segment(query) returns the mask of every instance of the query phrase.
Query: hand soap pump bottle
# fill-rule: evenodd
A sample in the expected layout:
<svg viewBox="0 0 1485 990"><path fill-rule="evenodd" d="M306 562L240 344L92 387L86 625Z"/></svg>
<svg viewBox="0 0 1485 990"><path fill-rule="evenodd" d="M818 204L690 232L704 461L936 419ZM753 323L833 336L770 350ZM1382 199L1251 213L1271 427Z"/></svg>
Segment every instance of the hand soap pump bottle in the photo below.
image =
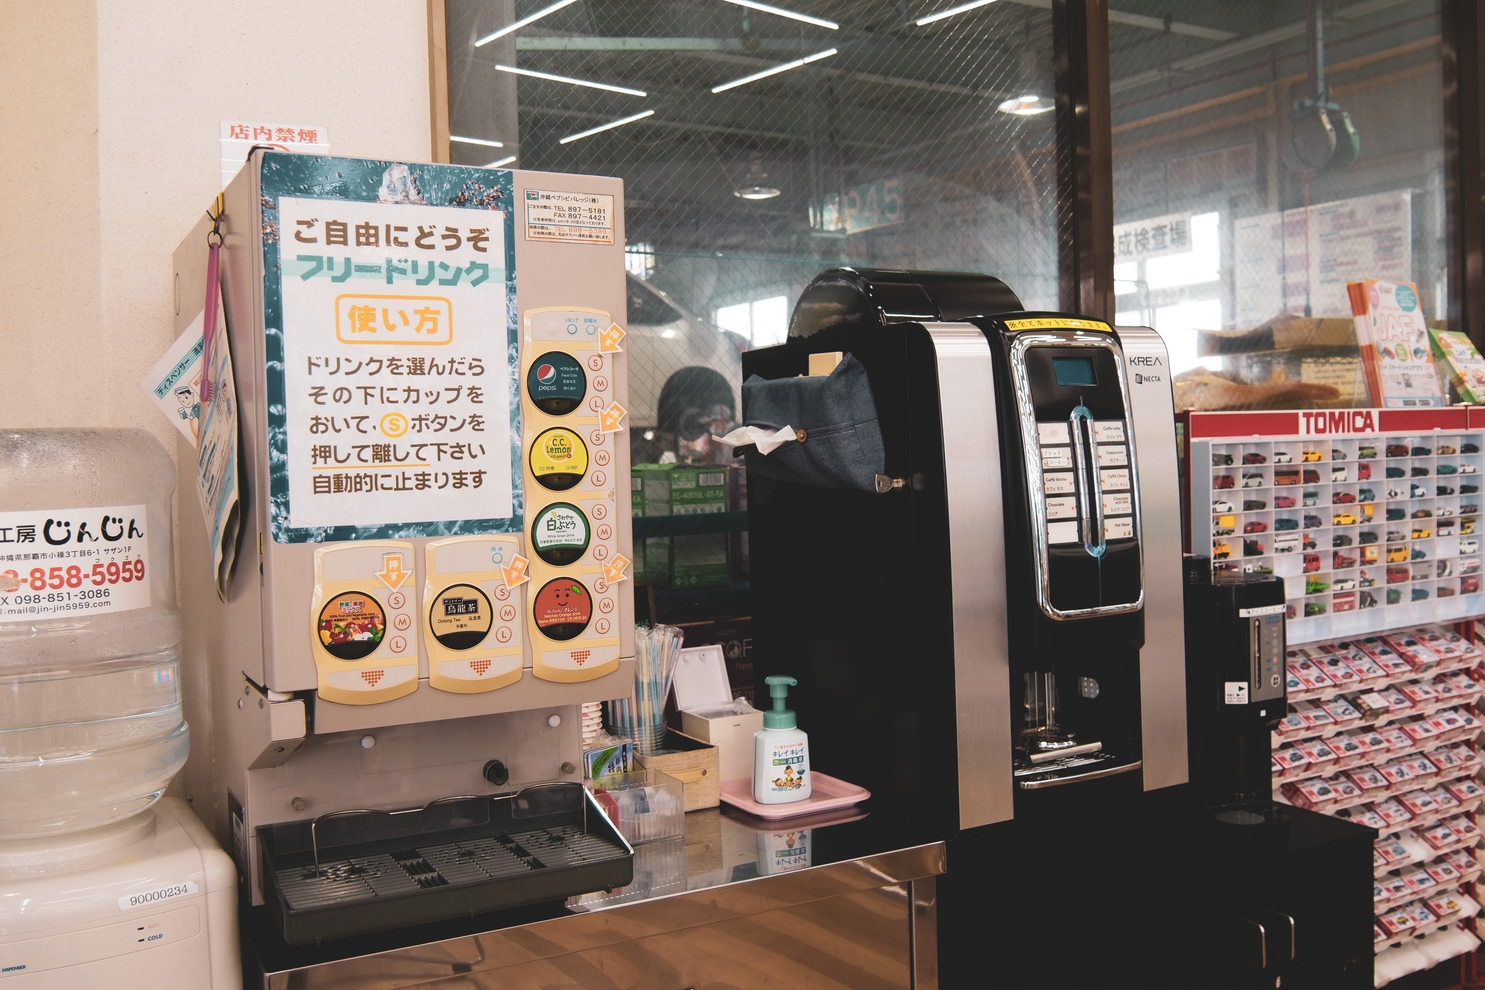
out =
<svg viewBox="0 0 1485 990"><path fill-rule="evenodd" d="M761 804L781 804L806 800L811 793L807 734L797 728L796 713L785 707L789 686L797 686L797 679L788 676L772 675L765 678L772 700L772 709L763 713L763 729L754 733L755 759L753 779L753 798Z"/></svg>

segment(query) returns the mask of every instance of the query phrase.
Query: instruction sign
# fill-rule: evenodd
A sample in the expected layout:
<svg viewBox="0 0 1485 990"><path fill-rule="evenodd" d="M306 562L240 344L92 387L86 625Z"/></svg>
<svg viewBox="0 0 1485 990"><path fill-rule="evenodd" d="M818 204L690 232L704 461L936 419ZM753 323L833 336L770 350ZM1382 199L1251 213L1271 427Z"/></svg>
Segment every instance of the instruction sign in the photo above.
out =
<svg viewBox="0 0 1485 990"><path fill-rule="evenodd" d="M513 246L510 242L509 173L449 166L421 166L269 154L263 158L265 194L276 191L277 243L265 243L267 355L273 539L280 542L399 538L520 529L519 452ZM338 188L367 198L307 198L294 194L306 188ZM282 360L275 361L274 344L281 342ZM433 199L470 205L429 205Z"/></svg>

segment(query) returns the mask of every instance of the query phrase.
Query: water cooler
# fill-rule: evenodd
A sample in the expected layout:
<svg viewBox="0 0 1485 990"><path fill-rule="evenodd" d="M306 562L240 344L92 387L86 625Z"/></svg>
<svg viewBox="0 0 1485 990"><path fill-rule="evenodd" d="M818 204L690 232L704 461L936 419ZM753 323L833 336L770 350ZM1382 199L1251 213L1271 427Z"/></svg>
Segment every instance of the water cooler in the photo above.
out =
<svg viewBox="0 0 1485 990"><path fill-rule="evenodd" d="M180 668L181 616L176 607L170 515L176 473L162 446L144 430L55 429L0 432L0 983L30 990L70 988L93 981L127 989L172 986L233 990L240 986L235 873L229 859L185 802L161 796L186 759L191 734L183 717Z"/></svg>

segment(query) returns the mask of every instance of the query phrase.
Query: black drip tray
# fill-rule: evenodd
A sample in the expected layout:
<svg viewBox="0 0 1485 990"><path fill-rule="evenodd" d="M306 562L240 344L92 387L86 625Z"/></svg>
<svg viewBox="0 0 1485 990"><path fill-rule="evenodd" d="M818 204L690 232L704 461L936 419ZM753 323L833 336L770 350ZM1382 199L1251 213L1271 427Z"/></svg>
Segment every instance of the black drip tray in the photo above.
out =
<svg viewBox="0 0 1485 990"><path fill-rule="evenodd" d="M273 825L261 831L266 899L291 944L302 944L567 897L627 885L633 877L633 852L583 786L563 783L528 788L513 796L493 798L460 797L404 812L347 811L309 821Z"/></svg>

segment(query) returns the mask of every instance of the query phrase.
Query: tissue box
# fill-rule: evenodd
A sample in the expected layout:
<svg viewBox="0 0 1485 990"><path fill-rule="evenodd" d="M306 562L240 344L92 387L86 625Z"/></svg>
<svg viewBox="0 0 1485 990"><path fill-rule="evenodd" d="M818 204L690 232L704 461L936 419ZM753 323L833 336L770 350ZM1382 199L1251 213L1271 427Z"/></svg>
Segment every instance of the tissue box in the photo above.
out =
<svg viewBox="0 0 1485 990"><path fill-rule="evenodd" d="M681 781L683 786L685 812L720 806L720 782L717 747L672 729L667 732L665 749L662 753L645 755L636 753L633 759L642 767L661 771Z"/></svg>
<svg viewBox="0 0 1485 990"><path fill-rule="evenodd" d="M719 644L682 649L678 659L674 682L675 701L680 711L682 732L717 747L720 780L752 779L754 748L753 734L763 728L763 712L754 710L739 714L726 708L734 701L728 678L724 650Z"/></svg>

